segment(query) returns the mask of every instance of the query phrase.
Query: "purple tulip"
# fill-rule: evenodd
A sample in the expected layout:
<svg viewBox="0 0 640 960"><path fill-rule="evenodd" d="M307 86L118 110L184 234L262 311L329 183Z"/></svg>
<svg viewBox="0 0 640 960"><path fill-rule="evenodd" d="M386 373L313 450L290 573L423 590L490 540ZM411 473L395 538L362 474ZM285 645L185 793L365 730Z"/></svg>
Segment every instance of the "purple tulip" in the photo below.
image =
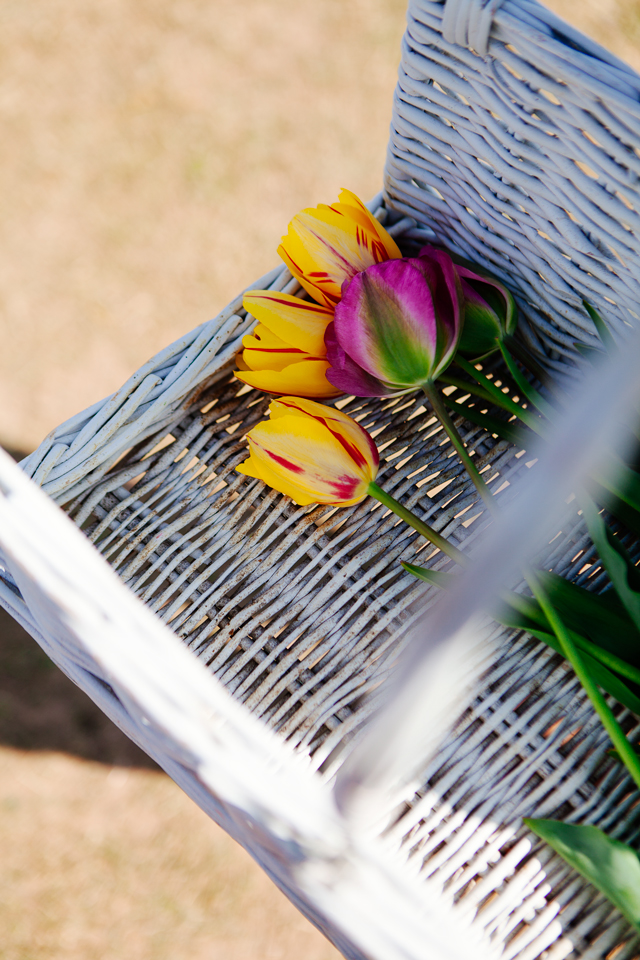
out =
<svg viewBox="0 0 640 960"><path fill-rule="evenodd" d="M425 256L388 260L363 270L342 286L342 300L336 305L334 323L329 325L325 337L327 356L331 366L326 375L330 382L346 393L358 396L381 396L408 391L433 383L453 359L461 333L463 310L462 288L455 265L447 253L435 249Z"/></svg>
<svg viewBox="0 0 640 960"><path fill-rule="evenodd" d="M508 289L496 278L482 268L466 261L459 261L453 265L461 281L464 306L463 315L463 328L458 345L458 351L464 356L481 358L495 351L501 341L514 332L517 325L517 308L513 297ZM436 248L427 246L420 250L420 257L434 258L440 251Z"/></svg>

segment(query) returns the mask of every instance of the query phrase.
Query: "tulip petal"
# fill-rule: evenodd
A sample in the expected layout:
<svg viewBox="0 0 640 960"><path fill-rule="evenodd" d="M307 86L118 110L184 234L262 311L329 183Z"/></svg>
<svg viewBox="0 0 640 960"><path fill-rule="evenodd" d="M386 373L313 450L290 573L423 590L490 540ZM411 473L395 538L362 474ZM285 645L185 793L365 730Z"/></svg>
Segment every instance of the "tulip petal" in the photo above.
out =
<svg viewBox="0 0 640 960"><path fill-rule="evenodd" d="M288 345L297 348L312 356L324 356L324 334L327 324L333 319L333 311L316 303L312 303L290 295L271 291L250 291L243 297L243 306L263 325Z"/></svg>
<svg viewBox="0 0 640 960"><path fill-rule="evenodd" d="M461 337L459 341L458 348L463 355L480 356L496 350L502 333L498 316L493 308L471 285L467 280L462 279L462 288L464 299L464 323Z"/></svg>
<svg viewBox="0 0 640 960"><path fill-rule="evenodd" d="M335 330L339 344L359 366L376 378L400 387L418 385L427 379L434 365L436 355L438 332L432 295L421 270L408 260L394 260L377 265L358 275L345 287L342 300L336 307Z"/></svg>
<svg viewBox="0 0 640 960"><path fill-rule="evenodd" d="M357 199L347 191L342 191L340 202L331 206L322 204L315 208L306 208L293 218L278 250L279 254L307 291L320 303L331 307L340 300L342 283L369 266L401 255L393 239ZM354 198L355 203L345 202Z"/></svg>
<svg viewBox="0 0 640 960"><path fill-rule="evenodd" d="M258 324L253 334L244 336L242 341L244 349L243 354L244 363L249 370L270 370L279 371L290 364L308 358L306 352L290 345L283 341L262 324Z"/></svg>
<svg viewBox="0 0 640 960"><path fill-rule="evenodd" d="M263 456L261 452L253 447L250 442L251 456L236 468L239 473L262 480L270 487L288 496L298 505L305 506L319 501L315 495L273 469L267 458Z"/></svg>
<svg viewBox="0 0 640 960"><path fill-rule="evenodd" d="M278 249L279 254L292 272L307 290L318 302L330 307L339 302L342 283L376 261L366 248L362 249L358 242L361 232L360 228L350 219L341 214L332 212L334 220L341 219L337 222L327 222L328 218L312 217L303 212L297 216L295 225L290 226L289 234Z"/></svg>
<svg viewBox="0 0 640 960"><path fill-rule="evenodd" d="M234 372L236 378L261 391L279 395L283 394L300 395L307 397L332 398L339 396L343 391L327 380L326 375L329 365L327 359L306 359L290 363L281 369L265 368Z"/></svg>
<svg viewBox="0 0 640 960"><path fill-rule="evenodd" d="M246 371L250 369L244 360L243 355L243 351L239 351L235 357L235 361L237 366L240 371Z"/></svg>
<svg viewBox="0 0 640 960"><path fill-rule="evenodd" d="M358 502L366 496L369 480L355 474L351 457L322 422L312 417L285 415L253 427L249 437L251 456L238 470L248 475L260 477L276 489L288 495L302 506L311 503L339 503L344 505Z"/></svg>
<svg viewBox="0 0 640 960"><path fill-rule="evenodd" d="M339 204L355 208L359 211L363 219L359 222L366 224L365 228L377 234L383 245L387 254L388 259L402 258L402 254L394 239L371 212L367 208L363 202L352 192L343 188L339 195ZM350 216L355 216L352 212Z"/></svg>
<svg viewBox="0 0 640 960"><path fill-rule="evenodd" d="M437 318L438 340L437 361L431 374L434 381L444 371L451 361L456 351L462 327L463 315L462 307L463 301L461 282L451 257L445 251L435 250L432 260L438 265L439 274L433 277L431 288ZM423 257L418 258L424 270L425 261Z"/></svg>
<svg viewBox="0 0 640 960"><path fill-rule="evenodd" d="M455 257L455 270L460 279L468 283L496 313L503 335L511 334L515 331L517 324L517 306L511 293L503 283L483 268L457 257ZM443 253L432 246L426 246L420 250L419 256L433 256L435 252Z"/></svg>
<svg viewBox="0 0 640 960"><path fill-rule="evenodd" d="M511 334L515 331L517 324L517 307L510 291L497 279L486 274L479 274L465 267L458 265L456 269L460 277L468 283L495 311L499 319L505 335Z"/></svg>
<svg viewBox="0 0 640 960"><path fill-rule="evenodd" d="M328 360L331 365L326 374L327 379L344 393L360 397L386 396L398 392L396 388L389 386L360 367L340 346L335 335L335 324L331 323L327 328L325 339Z"/></svg>
<svg viewBox="0 0 640 960"><path fill-rule="evenodd" d="M377 448L368 432L349 416L340 410L317 403L313 400L292 396L284 396L277 400L272 401L270 405L270 415L272 420L276 420L283 416L296 416L307 419L311 417L323 424L345 449L353 462L354 468L367 472L367 480L374 480L379 466L379 456Z"/></svg>
<svg viewBox="0 0 640 960"><path fill-rule="evenodd" d="M245 348L243 358L249 371L270 371L279 373L290 366L309 358L306 354L294 348L286 348L282 350L265 350Z"/></svg>

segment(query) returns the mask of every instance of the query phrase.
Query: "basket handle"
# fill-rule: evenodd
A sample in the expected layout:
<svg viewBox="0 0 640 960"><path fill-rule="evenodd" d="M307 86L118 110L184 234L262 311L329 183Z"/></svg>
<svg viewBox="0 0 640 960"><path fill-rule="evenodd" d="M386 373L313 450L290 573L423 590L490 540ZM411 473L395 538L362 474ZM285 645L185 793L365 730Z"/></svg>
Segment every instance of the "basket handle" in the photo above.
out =
<svg viewBox="0 0 640 960"><path fill-rule="evenodd" d="M486 58L488 51L488 44L494 17L503 0L445 0L442 24L442 33L445 40L471 49L481 56Z"/></svg>

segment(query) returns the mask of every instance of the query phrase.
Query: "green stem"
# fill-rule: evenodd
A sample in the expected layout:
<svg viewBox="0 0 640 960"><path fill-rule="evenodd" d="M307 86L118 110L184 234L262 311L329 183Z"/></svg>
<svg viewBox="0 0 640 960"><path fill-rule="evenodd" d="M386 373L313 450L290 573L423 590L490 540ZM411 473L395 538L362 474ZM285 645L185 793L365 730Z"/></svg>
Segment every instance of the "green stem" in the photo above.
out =
<svg viewBox="0 0 640 960"><path fill-rule="evenodd" d="M422 521L373 481L368 486L368 493L386 507L392 511L414 529L457 563L463 565L468 564L468 557L454 546L430 526Z"/></svg>
<svg viewBox="0 0 640 960"><path fill-rule="evenodd" d="M517 366L509 351L504 343L500 340L499 344L501 353L510 372L512 377L519 389L529 402L539 410L548 419L553 420L557 413L554 409L526 379Z"/></svg>
<svg viewBox="0 0 640 960"><path fill-rule="evenodd" d="M572 633L574 641L579 647L603 664L620 675L633 682L640 685L640 670L633 666L616 655L608 651L584 637L578 634Z"/></svg>
<svg viewBox="0 0 640 960"><path fill-rule="evenodd" d="M483 388L485 393L491 401L506 411L516 416L527 426L541 436L545 436L545 430L538 418L529 411L522 408L499 388L488 378L461 356L457 355L454 362L471 376ZM457 386L465 386L464 381L458 381Z"/></svg>
<svg viewBox="0 0 640 960"><path fill-rule="evenodd" d="M636 754L598 687L592 679L581 658L573 639L549 599L537 576L530 571L526 577L529 586L552 627L566 658L571 664L620 756L637 786L640 787L640 758Z"/></svg>
<svg viewBox="0 0 640 960"><path fill-rule="evenodd" d="M448 413L440 394L434 384L430 383L423 386L424 391L434 411L466 468L469 475L482 499L492 513L495 513L496 508L492 495L468 453L462 440Z"/></svg>
<svg viewBox="0 0 640 960"><path fill-rule="evenodd" d="M495 402L493 396L476 383L470 383L462 378L449 374L450 367L447 372L442 374L438 378L438 382L448 385L455 386L466 392L478 397L492 404Z"/></svg>

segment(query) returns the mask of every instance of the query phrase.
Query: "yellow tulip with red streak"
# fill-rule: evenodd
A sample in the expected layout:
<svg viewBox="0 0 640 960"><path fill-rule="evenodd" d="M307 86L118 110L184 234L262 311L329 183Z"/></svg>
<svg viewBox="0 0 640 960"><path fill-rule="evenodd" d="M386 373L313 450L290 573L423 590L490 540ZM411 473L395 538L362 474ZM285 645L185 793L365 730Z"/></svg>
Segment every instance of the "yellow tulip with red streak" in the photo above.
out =
<svg viewBox="0 0 640 960"><path fill-rule="evenodd" d="M264 392L324 399L336 397L342 392L325 377L329 366L324 339L326 328L333 318L334 305L340 300L342 284L367 267L391 258L400 258L401 254L393 239L357 197L349 191L343 190L337 203L306 209L294 217L278 251L293 273L317 303L312 303L289 295L271 291L248 291L243 300L244 308L259 321L252 335L243 337L243 351L238 356L236 378Z"/></svg>
<svg viewBox="0 0 640 960"><path fill-rule="evenodd" d="M331 205L321 204L315 208L306 208L294 217L289 226L288 232L277 251L293 274L317 302L331 308L340 300L342 284L371 265L403 256L395 241L355 194L343 188L339 195L339 201Z"/></svg>
<svg viewBox="0 0 640 960"><path fill-rule="evenodd" d="M317 503L347 506L359 503L366 497L379 469L379 457L376 445L366 430L346 414L308 399L289 396L271 402L269 409L270 420L258 424L247 433L251 456L236 469L242 474L260 479L278 491L287 495L299 505Z"/></svg>
<svg viewBox="0 0 640 960"><path fill-rule="evenodd" d="M324 341L325 329L333 318L333 311L319 305L285 294L269 291L251 291L243 298L243 305L259 322L252 335L243 337L243 350L236 360L240 370L234 374L240 380L262 391L277 394L294 394L314 398L333 398L342 392L328 381L325 374L329 366Z"/></svg>

